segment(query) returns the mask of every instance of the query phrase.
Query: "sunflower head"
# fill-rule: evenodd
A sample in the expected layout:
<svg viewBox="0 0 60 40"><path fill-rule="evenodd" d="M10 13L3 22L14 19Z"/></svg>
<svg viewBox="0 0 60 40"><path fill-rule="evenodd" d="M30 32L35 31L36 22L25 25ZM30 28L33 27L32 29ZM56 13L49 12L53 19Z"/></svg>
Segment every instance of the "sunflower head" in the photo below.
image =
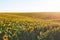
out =
<svg viewBox="0 0 60 40"><path fill-rule="evenodd" d="M8 40L8 36L6 35L4 35L3 38L3 40Z"/></svg>

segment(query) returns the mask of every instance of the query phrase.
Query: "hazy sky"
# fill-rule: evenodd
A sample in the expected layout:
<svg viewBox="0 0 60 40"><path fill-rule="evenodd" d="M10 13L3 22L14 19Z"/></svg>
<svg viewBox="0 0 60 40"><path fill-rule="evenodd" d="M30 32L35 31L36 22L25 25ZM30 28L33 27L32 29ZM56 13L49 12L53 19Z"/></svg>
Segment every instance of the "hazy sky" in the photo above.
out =
<svg viewBox="0 0 60 40"><path fill-rule="evenodd" d="M58 0L0 0L0 11L25 11L23 12L27 11L25 12L38 11L60 11L60 1Z"/></svg>

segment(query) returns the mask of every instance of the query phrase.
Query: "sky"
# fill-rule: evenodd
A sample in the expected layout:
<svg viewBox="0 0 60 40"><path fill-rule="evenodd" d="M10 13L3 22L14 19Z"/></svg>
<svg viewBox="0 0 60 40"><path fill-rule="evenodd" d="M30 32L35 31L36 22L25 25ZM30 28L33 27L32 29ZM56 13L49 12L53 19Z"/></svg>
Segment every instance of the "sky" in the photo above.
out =
<svg viewBox="0 0 60 40"><path fill-rule="evenodd" d="M45 11L50 12L50 11L53 12L57 12L58 11L59 13L60 9L60 0L0 0L0 12L47 12Z"/></svg>

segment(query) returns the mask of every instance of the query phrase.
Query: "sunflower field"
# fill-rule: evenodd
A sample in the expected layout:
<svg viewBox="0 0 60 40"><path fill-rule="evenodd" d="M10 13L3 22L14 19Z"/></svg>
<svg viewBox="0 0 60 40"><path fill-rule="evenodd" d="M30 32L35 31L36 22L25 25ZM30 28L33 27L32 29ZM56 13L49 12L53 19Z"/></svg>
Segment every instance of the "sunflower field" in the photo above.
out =
<svg viewBox="0 0 60 40"><path fill-rule="evenodd" d="M48 21L41 19L34 18L25 16L21 16L13 14L0 14L0 40L60 40L60 23L49 21Z"/></svg>

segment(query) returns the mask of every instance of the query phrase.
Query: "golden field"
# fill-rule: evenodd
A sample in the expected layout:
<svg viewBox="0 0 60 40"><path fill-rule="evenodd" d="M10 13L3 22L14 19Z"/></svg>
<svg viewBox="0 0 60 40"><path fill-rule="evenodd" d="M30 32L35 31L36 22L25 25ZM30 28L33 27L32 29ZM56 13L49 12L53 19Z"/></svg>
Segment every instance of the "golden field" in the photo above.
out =
<svg viewBox="0 0 60 40"><path fill-rule="evenodd" d="M60 40L60 23L54 20L54 21L52 19L54 17L50 18L51 16L48 16L48 18L47 18L48 20L46 20L46 17L47 17L46 15L44 17L43 14L31 14L29 13L29 14L24 14L22 13L22 14L19 14L19 13L11 13L11 14L10 13L0 13L0 40ZM54 19L56 19L54 18ZM49 14L50 15L50 14ZM39 16L38 16L39 15ZM53 15L52 15L53 16ZM56 17L57 18L57 17Z"/></svg>

